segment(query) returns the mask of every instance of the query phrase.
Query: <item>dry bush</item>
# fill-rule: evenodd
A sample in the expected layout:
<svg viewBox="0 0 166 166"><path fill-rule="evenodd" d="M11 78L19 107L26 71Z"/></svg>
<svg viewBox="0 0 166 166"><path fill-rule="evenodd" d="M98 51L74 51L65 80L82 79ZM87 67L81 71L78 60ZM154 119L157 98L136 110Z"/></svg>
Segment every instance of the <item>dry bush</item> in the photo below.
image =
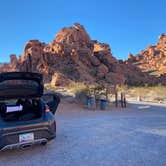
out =
<svg viewBox="0 0 166 166"><path fill-rule="evenodd" d="M164 101L162 102L166 101L166 86L162 86L158 85L160 86L146 87L129 87L128 92L129 97L136 97L141 96L144 101L148 101L157 102Z"/></svg>

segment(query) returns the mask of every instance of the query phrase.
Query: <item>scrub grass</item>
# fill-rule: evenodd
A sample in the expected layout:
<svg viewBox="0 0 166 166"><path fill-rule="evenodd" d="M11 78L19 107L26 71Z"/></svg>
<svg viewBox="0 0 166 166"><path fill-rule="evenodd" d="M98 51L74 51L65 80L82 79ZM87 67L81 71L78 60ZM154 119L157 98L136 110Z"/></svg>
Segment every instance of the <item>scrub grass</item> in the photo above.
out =
<svg viewBox="0 0 166 166"><path fill-rule="evenodd" d="M118 87L118 91L120 95L120 92L124 92L126 93L126 97L128 101L133 100L137 100L139 96L141 97L142 101L149 102L161 103L165 103L166 105L166 86L164 86L160 85L151 87L145 86L130 86L124 85L120 87ZM74 81L69 84L69 85L65 87L61 87L51 86L50 84L46 84L45 87L46 91L53 91L65 94L66 96L68 95L74 97L78 103L82 103L85 104L87 99L87 95L97 93L94 95L96 96L98 91L101 93L103 90L98 87L99 86L93 85L89 85L79 82L74 82ZM113 95L113 99L114 101L114 97ZM95 93L94 91L94 90L96 91Z"/></svg>
<svg viewBox="0 0 166 166"><path fill-rule="evenodd" d="M141 96L142 100L145 101L156 102L160 103L160 102L162 103L166 103L166 86L154 86L152 87L129 87L127 91L128 98L129 97L136 97Z"/></svg>

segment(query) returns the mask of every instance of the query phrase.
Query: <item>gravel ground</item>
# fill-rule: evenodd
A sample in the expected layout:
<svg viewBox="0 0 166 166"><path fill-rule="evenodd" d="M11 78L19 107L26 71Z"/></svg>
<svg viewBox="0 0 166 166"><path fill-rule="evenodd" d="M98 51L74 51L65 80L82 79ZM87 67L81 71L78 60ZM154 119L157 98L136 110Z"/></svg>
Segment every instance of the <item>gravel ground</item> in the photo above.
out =
<svg viewBox="0 0 166 166"><path fill-rule="evenodd" d="M157 106L153 105L149 107L140 107L140 105L130 105L130 107L126 109L121 109L115 110L115 108L110 108L110 110L104 111L89 111L78 106L78 105L62 102L56 115L57 125L57 138L52 142L45 146L37 146L22 150L17 150L2 152L0 154L0 166L86 166L136 166L144 165L147 166L162 166L166 165L166 106Z"/></svg>

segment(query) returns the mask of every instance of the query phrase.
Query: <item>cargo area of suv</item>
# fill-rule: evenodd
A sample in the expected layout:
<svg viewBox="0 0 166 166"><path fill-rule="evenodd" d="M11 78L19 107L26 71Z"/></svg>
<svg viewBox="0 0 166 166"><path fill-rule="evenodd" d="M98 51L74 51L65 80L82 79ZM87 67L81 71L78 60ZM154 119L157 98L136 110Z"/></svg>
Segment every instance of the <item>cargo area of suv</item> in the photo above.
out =
<svg viewBox="0 0 166 166"><path fill-rule="evenodd" d="M0 116L3 120L8 121L19 121L36 119L41 117L43 108L42 107L41 97L43 93L43 90L42 79L40 75L32 73L22 73L14 72L12 73L7 73L1 74L0 79Z"/></svg>
<svg viewBox="0 0 166 166"><path fill-rule="evenodd" d="M0 117L5 121L18 121L31 120L36 119L41 117L43 112L42 103L41 99L40 98L28 99L23 98L19 98L19 99L6 100L2 102L0 102Z"/></svg>

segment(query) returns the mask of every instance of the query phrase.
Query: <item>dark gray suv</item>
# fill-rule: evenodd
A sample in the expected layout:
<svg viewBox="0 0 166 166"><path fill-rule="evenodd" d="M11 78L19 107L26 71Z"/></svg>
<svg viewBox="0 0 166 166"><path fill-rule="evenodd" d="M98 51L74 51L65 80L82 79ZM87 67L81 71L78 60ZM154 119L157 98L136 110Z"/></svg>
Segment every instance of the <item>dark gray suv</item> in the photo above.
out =
<svg viewBox="0 0 166 166"><path fill-rule="evenodd" d="M8 72L0 74L0 150L3 150L17 148L24 148L33 145L37 144L41 144L45 145L48 141L55 138L56 134L56 122L54 116L60 100L59 96L55 94L43 94L43 80L42 75L38 73L24 72Z"/></svg>

